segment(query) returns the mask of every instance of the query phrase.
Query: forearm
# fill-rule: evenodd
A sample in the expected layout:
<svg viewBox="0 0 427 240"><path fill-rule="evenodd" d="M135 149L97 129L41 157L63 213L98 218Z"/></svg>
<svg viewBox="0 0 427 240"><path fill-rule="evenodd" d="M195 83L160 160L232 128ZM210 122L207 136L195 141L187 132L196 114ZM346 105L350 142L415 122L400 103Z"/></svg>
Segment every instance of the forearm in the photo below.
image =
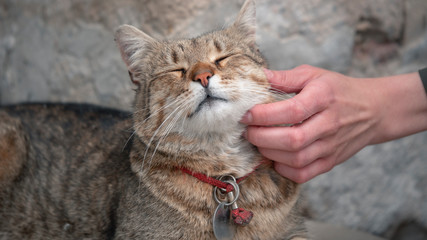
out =
<svg viewBox="0 0 427 240"><path fill-rule="evenodd" d="M380 143L410 135L422 131L427 130L427 96L418 73L411 73L396 76L372 79L375 83L374 89L371 89L371 93L376 92L377 96L373 97L378 101L372 102L377 109L379 120L376 131L375 137L372 139L371 144Z"/></svg>

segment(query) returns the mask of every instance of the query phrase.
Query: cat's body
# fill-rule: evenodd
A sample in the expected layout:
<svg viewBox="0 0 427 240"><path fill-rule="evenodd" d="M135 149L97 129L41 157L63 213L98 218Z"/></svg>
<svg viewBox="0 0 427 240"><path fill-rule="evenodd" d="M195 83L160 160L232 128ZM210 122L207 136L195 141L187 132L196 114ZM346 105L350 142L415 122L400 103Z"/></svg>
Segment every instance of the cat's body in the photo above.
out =
<svg viewBox="0 0 427 240"><path fill-rule="evenodd" d="M9 141L1 143L0 152L8 152L7 157L3 158L6 154L1 154L3 167L16 155L24 159L21 168L15 166L7 171L17 170L13 182L0 188L0 239L82 239L86 237L105 239L114 235L116 214L121 192L132 181L124 180L130 171L128 157L129 149L122 150L129 134L126 130L131 129L131 121L125 119L126 114L115 111L107 111L88 106L50 105L23 105L6 107L0 115L0 137Z"/></svg>
<svg viewBox="0 0 427 240"><path fill-rule="evenodd" d="M255 104L270 102L272 98L262 68L266 64L257 49L254 39L254 3L249 0L244 5L235 23L229 28L188 40L158 41L130 26L123 26L116 32L116 40L134 83L138 86L132 123L124 113L104 110L86 106L55 105L51 106L35 105L13 106L0 110L0 166L4 166L0 173L0 236L12 239L68 239L213 239L212 217L218 204L213 197L213 187L180 170L184 168L213 177L232 175L237 178L247 176L240 184L239 206L252 211L255 216L247 226L237 226L235 239L289 239L306 237L305 227L297 209L298 185L275 172L270 162L262 162L262 156L241 136L244 126L238 122L243 114Z"/></svg>

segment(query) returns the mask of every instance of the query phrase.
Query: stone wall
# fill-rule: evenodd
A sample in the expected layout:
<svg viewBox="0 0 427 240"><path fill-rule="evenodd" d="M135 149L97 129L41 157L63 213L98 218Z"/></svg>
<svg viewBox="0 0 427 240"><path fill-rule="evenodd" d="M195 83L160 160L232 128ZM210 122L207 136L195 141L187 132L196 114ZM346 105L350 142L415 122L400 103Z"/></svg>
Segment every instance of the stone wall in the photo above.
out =
<svg viewBox="0 0 427 240"><path fill-rule="evenodd" d="M133 24L156 38L171 38L195 36L203 32L220 28L231 22L243 1L219 0L215 1L201 0L121 0L37 0L1 0L0 5L0 104L43 101L64 102L88 102L127 110L131 109L133 98L132 86L113 40L114 29L121 24ZM301 64L310 64L358 77L374 77L415 71L427 65L427 0L363 0L357 1L335 0L258 0L257 5L258 31L258 42L272 69L288 69ZM351 227L394 239L427 239L427 151L424 146L427 142L427 133L422 133L393 142L366 148L350 160L330 172L304 185L308 215L315 219Z"/></svg>

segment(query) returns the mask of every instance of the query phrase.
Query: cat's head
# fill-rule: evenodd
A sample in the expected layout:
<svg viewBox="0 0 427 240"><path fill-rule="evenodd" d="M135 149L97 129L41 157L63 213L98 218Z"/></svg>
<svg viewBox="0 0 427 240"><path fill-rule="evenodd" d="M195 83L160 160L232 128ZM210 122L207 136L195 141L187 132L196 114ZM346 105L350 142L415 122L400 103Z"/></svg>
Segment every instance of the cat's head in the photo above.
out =
<svg viewBox="0 0 427 240"><path fill-rule="evenodd" d="M243 126L239 122L244 113L256 104L263 103L270 101L269 86L262 68L265 67L265 61L261 55L255 42L255 32L256 28L255 7L253 0L246 0L235 22L230 26L224 29L207 33L193 39L167 40L156 40L134 27L127 25L120 26L115 35L115 39L120 49L122 57L131 75L133 82L138 86L135 107L135 130L138 135L146 137L160 137L170 134L177 134L191 139L204 138L208 135L225 135L243 130Z"/></svg>

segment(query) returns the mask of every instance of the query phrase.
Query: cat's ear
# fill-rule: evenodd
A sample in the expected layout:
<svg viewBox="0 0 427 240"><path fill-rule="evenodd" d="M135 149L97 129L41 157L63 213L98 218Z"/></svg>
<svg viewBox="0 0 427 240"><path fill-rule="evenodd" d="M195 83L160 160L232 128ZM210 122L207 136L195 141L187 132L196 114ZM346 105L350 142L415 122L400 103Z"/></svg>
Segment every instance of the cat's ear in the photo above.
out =
<svg viewBox="0 0 427 240"><path fill-rule="evenodd" d="M116 30L115 35L115 41L119 47L122 58L125 63L127 67L132 81L136 84L140 84L133 79L133 74L138 70L139 60L143 58L144 53L157 41L140 30L135 27L128 25L122 25Z"/></svg>
<svg viewBox="0 0 427 240"><path fill-rule="evenodd" d="M255 4L254 0L246 0L241 8L241 9L236 20L233 25L235 27L247 37L246 39L250 41L252 43L251 44L255 45L256 35L256 11Z"/></svg>

